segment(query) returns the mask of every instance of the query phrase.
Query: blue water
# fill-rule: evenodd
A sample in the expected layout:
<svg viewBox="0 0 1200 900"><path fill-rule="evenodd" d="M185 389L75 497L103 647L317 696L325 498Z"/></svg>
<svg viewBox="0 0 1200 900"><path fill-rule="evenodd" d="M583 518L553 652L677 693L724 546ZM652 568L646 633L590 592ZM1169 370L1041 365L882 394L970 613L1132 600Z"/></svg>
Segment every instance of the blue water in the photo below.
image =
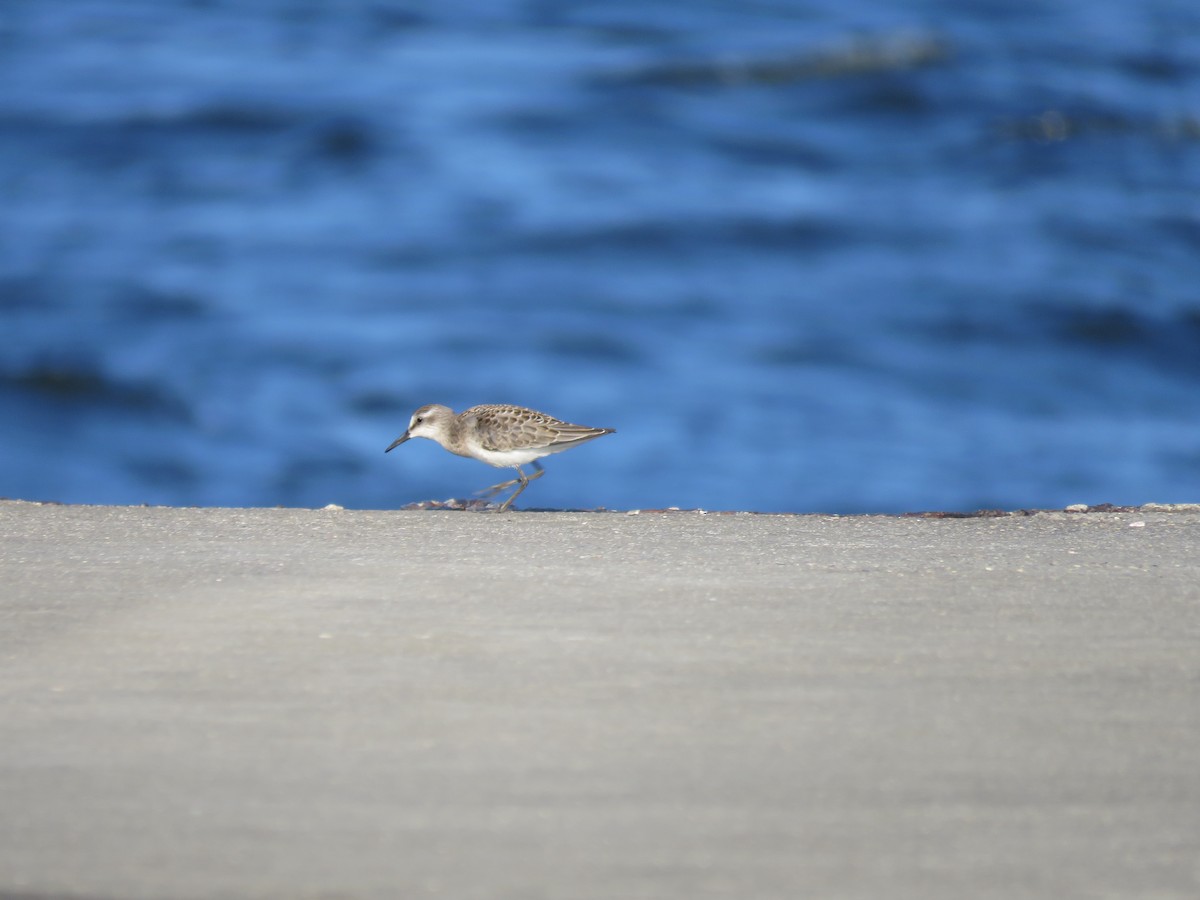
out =
<svg viewBox="0 0 1200 900"><path fill-rule="evenodd" d="M547 474L521 498L526 507L688 508L843 512L1200 500L1200 6L1192 0L726 2L465 0L437 4L260 0L4 0L0 19L0 496L91 503L392 507L429 498L463 497L506 476L420 440L383 455L418 404L518 403L619 433L547 461Z"/></svg>

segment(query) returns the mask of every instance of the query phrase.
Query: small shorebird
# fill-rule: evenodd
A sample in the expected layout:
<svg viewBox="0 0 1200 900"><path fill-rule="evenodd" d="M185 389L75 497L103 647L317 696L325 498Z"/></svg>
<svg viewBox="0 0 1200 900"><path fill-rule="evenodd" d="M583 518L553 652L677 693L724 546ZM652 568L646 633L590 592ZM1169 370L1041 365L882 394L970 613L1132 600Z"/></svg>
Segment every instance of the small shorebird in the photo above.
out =
<svg viewBox="0 0 1200 900"><path fill-rule="evenodd" d="M518 478L497 484L479 493L487 499L516 484L516 489L501 506L499 511L506 511L530 482L540 477L544 470L536 459L566 450L606 434L613 433L616 429L598 428L571 424L530 409L509 405L478 405L458 414L444 405L430 404L415 410L406 431L386 448L385 454L411 438L421 437L433 440L454 454L475 459L495 467L511 467L516 469ZM520 467L530 462L536 471L527 477Z"/></svg>

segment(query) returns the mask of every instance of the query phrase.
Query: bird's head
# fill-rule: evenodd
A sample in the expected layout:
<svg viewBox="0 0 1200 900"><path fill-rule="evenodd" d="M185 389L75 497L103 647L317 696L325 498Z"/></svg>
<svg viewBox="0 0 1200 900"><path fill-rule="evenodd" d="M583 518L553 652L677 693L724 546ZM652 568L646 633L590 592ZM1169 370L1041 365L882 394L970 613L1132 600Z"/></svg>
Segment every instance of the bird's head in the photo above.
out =
<svg viewBox="0 0 1200 900"><path fill-rule="evenodd" d="M449 408L439 404L430 404L420 408L412 415L407 430L385 449L385 453L413 438L421 437L436 440L448 434L450 426L454 418L454 412Z"/></svg>

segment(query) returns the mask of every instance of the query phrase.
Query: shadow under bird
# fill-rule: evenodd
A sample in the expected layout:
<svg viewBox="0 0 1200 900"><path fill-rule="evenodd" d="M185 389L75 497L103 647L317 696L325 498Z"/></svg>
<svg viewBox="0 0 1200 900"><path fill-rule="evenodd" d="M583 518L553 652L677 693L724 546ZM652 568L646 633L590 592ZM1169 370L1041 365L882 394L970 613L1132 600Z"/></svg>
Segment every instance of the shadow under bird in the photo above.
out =
<svg viewBox="0 0 1200 900"><path fill-rule="evenodd" d="M416 409L405 432L385 449L385 454L413 437L429 438L454 454L475 459L498 468L511 467L517 471L517 478L494 485L479 493L487 499L515 485L516 489L500 506L499 511L506 511L530 482L540 477L544 470L536 460L574 447L607 434L614 433L616 429L600 428L571 424L534 410L510 405L478 405L458 414L445 405L431 404ZM520 468L530 463L536 471L527 476Z"/></svg>

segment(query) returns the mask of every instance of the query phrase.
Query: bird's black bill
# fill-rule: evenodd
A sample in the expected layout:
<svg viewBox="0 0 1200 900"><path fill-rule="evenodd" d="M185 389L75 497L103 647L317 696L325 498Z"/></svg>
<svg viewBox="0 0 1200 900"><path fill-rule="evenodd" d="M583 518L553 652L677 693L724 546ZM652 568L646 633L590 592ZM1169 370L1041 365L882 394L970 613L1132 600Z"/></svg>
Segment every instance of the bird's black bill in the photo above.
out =
<svg viewBox="0 0 1200 900"><path fill-rule="evenodd" d="M410 439L410 435L406 432L389 445L385 450L385 454Z"/></svg>

